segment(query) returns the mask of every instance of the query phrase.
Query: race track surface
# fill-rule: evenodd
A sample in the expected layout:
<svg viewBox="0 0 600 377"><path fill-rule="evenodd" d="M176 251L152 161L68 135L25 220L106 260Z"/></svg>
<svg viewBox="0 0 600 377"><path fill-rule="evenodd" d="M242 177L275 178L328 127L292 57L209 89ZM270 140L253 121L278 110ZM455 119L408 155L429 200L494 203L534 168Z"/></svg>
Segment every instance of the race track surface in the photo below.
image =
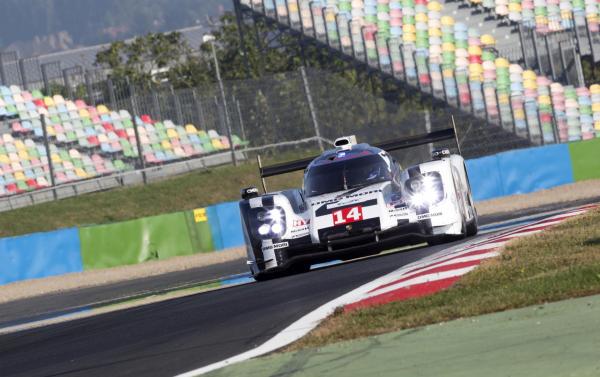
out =
<svg viewBox="0 0 600 377"><path fill-rule="evenodd" d="M62 323L0 336L0 376L170 376L207 365L237 354L259 345L307 313L327 302L361 285L408 264L451 246L451 244L432 247L424 247L404 252L384 255L316 270L308 273L265 282L241 285Z"/></svg>

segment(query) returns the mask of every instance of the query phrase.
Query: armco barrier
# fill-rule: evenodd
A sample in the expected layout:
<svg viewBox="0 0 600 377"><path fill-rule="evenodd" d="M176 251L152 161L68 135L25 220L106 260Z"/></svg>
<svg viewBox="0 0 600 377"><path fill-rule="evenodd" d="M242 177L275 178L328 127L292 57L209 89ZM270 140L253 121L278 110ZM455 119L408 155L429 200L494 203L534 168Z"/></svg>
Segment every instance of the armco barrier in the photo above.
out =
<svg viewBox="0 0 600 377"><path fill-rule="evenodd" d="M524 149L500 153L496 155L470 160L466 162L475 202L509 195L529 193L574 182L573 171L570 154L570 146L564 144L554 145Z"/></svg>
<svg viewBox="0 0 600 377"><path fill-rule="evenodd" d="M23 236L0 239L0 284L5 284L22 280L41 278L83 271L78 230L74 228L44 233L39 233Z"/></svg>

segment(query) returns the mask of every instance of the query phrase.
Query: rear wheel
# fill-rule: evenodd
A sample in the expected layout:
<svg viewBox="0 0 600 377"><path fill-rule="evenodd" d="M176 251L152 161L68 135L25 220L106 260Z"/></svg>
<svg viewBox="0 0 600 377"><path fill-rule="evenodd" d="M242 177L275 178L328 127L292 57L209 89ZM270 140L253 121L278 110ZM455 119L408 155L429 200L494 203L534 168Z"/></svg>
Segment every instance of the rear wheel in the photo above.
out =
<svg viewBox="0 0 600 377"><path fill-rule="evenodd" d="M467 225L466 231L466 235L467 237L471 237L477 235L478 231L478 222L477 217L473 217L475 218L470 222Z"/></svg>
<svg viewBox="0 0 600 377"><path fill-rule="evenodd" d="M476 209L473 203L473 201L470 191L469 193L469 208L473 218L470 222L467 223L466 230L466 235L467 237L471 237L477 235L478 231L478 218Z"/></svg>

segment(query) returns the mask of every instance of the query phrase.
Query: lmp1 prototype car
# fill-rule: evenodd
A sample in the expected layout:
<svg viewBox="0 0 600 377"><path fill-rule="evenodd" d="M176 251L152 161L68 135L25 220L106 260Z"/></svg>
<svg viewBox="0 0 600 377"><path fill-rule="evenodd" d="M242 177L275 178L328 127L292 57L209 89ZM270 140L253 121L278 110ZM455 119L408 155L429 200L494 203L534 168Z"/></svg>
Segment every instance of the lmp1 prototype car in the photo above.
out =
<svg viewBox="0 0 600 377"><path fill-rule="evenodd" d="M256 281L286 274L308 270L311 264L340 259L344 260L377 253L386 249L423 242L432 244L441 243L477 234L478 222L463 158L444 148L433 151L431 161L403 169L389 153L391 151L454 138L454 129L449 129L420 136L386 142L377 147L366 144L357 144L355 137L341 137L334 142L335 149L329 150L316 158L260 168L265 191L264 178L305 168L303 188L262 194L254 187L243 189L239 204L247 249L249 267Z"/></svg>

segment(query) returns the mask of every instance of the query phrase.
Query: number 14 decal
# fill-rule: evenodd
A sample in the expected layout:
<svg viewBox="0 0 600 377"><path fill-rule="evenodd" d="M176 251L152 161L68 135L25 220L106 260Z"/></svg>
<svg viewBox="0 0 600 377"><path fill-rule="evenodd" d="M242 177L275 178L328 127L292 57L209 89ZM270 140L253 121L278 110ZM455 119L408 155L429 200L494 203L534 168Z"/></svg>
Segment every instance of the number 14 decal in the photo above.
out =
<svg viewBox="0 0 600 377"><path fill-rule="evenodd" d="M334 225L346 224L362 220L363 218L363 212L361 206L346 208L339 210L333 212L333 217Z"/></svg>

